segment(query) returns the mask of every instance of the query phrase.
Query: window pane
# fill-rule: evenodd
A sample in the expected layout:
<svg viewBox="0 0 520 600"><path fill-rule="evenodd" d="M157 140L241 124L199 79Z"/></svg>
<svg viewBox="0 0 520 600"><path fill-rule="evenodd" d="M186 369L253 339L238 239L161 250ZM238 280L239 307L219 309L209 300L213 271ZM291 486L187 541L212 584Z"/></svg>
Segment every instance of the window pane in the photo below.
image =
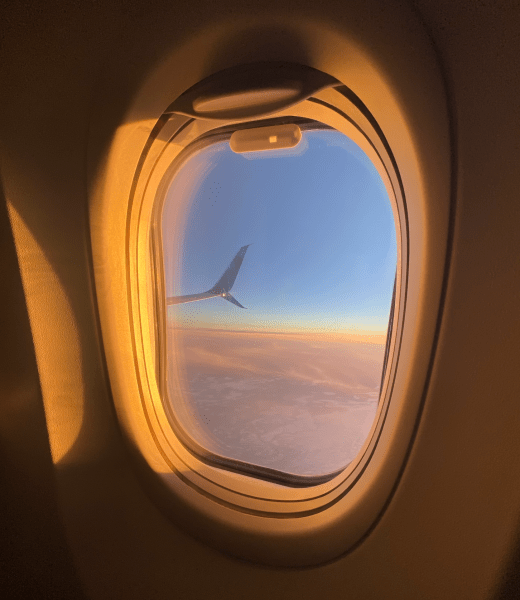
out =
<svg viewBox="0 0 520 600"><path fill-rule="evenodd" d="M301 142L292 149L235 154L227 141L219 141L190 156L177 171L168 190L162 217L164 263L168 314L167 375L170 402L179 421L192 439L217 455L297 475L320 476L345 467L355 458L365 441L376 414L397 257L395 225L390 200L375 166L355 143L334 129L303 130Z"/></svg>

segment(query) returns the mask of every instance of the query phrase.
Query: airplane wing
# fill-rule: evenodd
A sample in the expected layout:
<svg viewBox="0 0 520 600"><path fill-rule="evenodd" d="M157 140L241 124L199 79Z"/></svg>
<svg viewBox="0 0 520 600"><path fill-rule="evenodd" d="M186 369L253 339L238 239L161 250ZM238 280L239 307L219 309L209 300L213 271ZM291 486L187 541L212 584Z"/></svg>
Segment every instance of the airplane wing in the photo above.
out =
<svg viewBox="0 0 520 600"><path fill-rule="evenodd" d="M191 302L195 301L202 300L218 296L221 294L217 294L208 292L203 292L203 293L188 295L169 297L167 299L167 305L171 305Z"/></svg>
<svg viewBox="0 0 520 600"><path fill-rule="evenodd" d="M218 282L208 291L197 294L167 297L167 305L172 305L208 299L214 297L221 297L226 300L239 307L244 308L229 292L233 286L242 263L249 244L241 247Z"/></svg>

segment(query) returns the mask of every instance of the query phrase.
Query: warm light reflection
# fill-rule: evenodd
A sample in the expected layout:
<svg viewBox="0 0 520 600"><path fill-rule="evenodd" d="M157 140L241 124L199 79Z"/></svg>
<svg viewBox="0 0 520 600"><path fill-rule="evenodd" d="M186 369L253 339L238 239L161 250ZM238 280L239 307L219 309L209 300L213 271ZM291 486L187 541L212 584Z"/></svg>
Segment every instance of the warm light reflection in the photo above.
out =
<svg viewBox="0 0 520 600"><path fill-rule="evenodd" d="M13 205L9 202L9 212L14 234L34 343L52 457L55 464L60 462L65 457L76 441L82 425L84 408L84 385L81 374L81 358L80 343L75 317L63 286L47 257L23 219Z"/></svg>

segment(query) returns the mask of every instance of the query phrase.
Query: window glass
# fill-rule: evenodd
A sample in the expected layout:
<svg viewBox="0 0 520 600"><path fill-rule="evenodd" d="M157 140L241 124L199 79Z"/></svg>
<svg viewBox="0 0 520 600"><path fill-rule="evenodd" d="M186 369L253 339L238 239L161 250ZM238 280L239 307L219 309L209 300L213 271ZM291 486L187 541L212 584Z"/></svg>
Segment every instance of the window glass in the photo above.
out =
<svg viewBox="0 0 520 600"><path fill-rule="evenodd" d="M218 141L191 155L179 166L167 192L162 215L163 256L167 304L167 354L165 364L168 398L174 413L189 437L215 455L295 475L320 476L344 468L355 458L367 437L376 416L397 260L396 230L389 196L377 170L363 151L348 137L332 129L303 130L301 142L294 148L237 154L231 150L228 140Z"/></svg>

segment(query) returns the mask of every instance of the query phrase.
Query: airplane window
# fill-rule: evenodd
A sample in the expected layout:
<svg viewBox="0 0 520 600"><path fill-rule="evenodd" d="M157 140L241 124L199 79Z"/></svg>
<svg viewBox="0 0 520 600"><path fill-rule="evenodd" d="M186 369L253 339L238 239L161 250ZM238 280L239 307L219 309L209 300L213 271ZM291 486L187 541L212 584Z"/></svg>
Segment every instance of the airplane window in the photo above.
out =
<svg viewBox="0 0 520 600"><path fill-rule="evenodd" d="M201 448L220 465L250 465L260 471L296 477L321 477L341 471L358 455L373 425L378 404L397 263L396 229L390 199L377 169L363 151L345 135L333 129L315 126L301 129L301 139L290 147L236 153L229 139L220 138L189 154L178 166L166 193L161 218L166 312L165 402L194 448ZM270 131L269 139L274 142L279 138Z"/></svg>

